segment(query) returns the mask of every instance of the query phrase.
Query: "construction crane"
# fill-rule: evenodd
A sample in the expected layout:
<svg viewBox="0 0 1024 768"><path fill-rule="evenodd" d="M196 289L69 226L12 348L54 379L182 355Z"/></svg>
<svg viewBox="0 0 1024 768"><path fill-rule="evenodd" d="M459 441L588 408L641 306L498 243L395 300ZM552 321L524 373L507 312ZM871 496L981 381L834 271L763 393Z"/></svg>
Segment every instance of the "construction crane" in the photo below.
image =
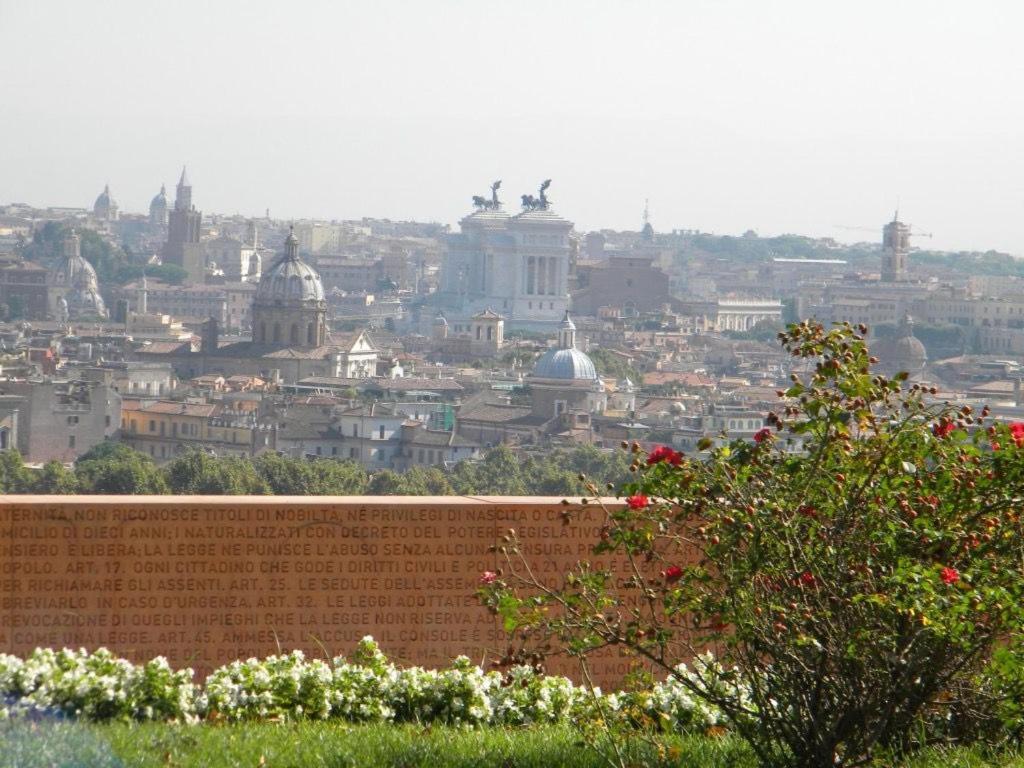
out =
<svg viewBox="0 0 1024 768"><path fill-rule="evenodd" d="M875 227L871 228L867 227L833 224L833 228L850 231L876 233L880 231L880 227ZM907 225L910 230L910 235L914 237L923 237L932 238L934 234L930 233L914 231L912 225Z"/></svg>
<svg viewBox="0 0 1024 768"><path fill-rule="evenodd" d="M853 231L868 232L875 233L879 231L878 227L869 228L867 227L853 226L834 224L833 227L839 229Z"/></svg>

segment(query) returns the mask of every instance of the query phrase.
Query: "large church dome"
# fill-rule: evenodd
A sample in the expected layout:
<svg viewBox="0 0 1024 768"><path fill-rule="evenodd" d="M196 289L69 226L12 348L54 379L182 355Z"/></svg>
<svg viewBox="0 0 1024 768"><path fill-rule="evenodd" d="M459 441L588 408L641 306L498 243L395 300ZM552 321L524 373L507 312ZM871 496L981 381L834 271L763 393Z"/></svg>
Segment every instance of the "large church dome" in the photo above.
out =
<svg viewBox="0 0 1024 768"><path fill-rule="evenodd" d="M69 230L64 236L62 254L51 267L49 276L50 282L54 287L70 289L87 283L95 287L99 285L94 267L80 254L80 238L73 230Z"/></svg>
<svg viewBox="0 0 1024 768"><path fill-rule="evenodd" d="M298 241L292 231L285 242L285 254L271 265L263 274L259 282L256 295L256 301L261 303L268 302L292 303L297 302L321 302L326 299L321 279L317 271L298 257Z"/></svg>
<svg viewBox="0 0 1024 768"><path fill-rule="evenodd" d="M317 348L327 343L329 331L326 320L326 301L322 282L316 270L298 257L298 241L292 230L285 241L285 252L264 271L259 281L253 305L253 338L257 343L310 348Z"/></svg>
<svg viewBox="0 0 1024 768"><path fill-rule="evenodd" d="M559 330L559 346L548 349L536 362L533 372L534 378L580 381L595 381L599 378L594 363L586 354L575 347L575 336L576 328L567 311Z"/></svg>
<svg viewBox="0 0 1024 768"><path fill-rule="evenodd" d="M557 349L551 348L536 363L533 374L536 378L575 380L594 380L598 378L595 366L590 358L583 352L575 348L567 349Z"/></svg>

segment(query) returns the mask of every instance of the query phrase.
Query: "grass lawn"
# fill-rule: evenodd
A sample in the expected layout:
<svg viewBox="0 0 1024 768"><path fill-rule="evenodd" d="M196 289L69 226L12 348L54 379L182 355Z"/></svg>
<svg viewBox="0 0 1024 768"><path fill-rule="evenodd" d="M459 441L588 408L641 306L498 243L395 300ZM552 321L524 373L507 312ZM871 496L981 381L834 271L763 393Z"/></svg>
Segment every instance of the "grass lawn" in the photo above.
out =
<svg viewBox="0 0 1024 768"><path fill-rule="evenodd" d="M0 723L0 768L89 768L193 766L207 768L264 767L367 766L446 768L548 768L554 766L588 768L608 765L599 755L580 745L578 734L567 728L469 730L404 726L355 726L331 723L269 724L223 726L109 725L92 726L65 722ZM637 739L624 747L629 764L637 766L671 766L679 768L757 768L749 751L735 738L684 737L662 739L659 746ZM979 750L930 751L904 764L904 768L979 768L989 766L1024 768L1024 756L1011 754L987 760Z"/></svg>

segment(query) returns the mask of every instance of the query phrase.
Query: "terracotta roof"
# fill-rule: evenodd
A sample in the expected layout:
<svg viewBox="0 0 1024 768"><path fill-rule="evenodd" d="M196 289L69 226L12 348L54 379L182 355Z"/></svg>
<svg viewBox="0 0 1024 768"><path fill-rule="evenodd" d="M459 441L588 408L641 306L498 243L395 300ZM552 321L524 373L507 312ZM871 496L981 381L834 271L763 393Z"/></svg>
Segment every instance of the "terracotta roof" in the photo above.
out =
<svg viewBox="0 0 1024 768"><path fill-rule="evenodd" d="M479 444L448 431L417 428L410 440L406 441L408 445L419 446L477 447Z"/></svg>
<svg viewBox="0 0 1024 768"><path fill-rule="evenodd" d="M710 388L715 386L714 381L707 377L699 374L687 372L667 372L659 371L657 372L648 372L643 375L643 384L646 386L652 386L661 385L673 382L681 384L684 386Z"/></svg>
<svg viewBox="0 0 1024 768"><path fill-rule="evenodd" d="M322 346L310 349L292 348L279 349L260 355L265 359L324 359L340 350L333 346Z"/></svg>
<svg viewBox="0 0 1024 768"><path fill-rule="evenodd" d="M139 353L146 354L162 354L169 355L183 353L191 351L191 342L156 341L138 350Z"/></svg>
<svg viewBox="0 0 1024 768"><path fill-rule="evenodd" d="M508 423L529 417L532 413L532 409L528 406L520 406L501 403L489 403L486 402L464 406L459 412L458 421L478 421L494 423Z"/></svg>
<svg viewBox="0 0 1024 768"><path fill-rule="evenodd" d="M218 404L201 404L167 401L159 401L138 409L146 413L208 417L212 416L222 407Z"/></svg>
<svg viewBox="0 0 1024 768"><path fill-rule="evenodd" d="M394 404L390 403L374 402L368 405L361 405L342 411L341 415L348 416L387 417L403 416L396 409Z"/></svg>

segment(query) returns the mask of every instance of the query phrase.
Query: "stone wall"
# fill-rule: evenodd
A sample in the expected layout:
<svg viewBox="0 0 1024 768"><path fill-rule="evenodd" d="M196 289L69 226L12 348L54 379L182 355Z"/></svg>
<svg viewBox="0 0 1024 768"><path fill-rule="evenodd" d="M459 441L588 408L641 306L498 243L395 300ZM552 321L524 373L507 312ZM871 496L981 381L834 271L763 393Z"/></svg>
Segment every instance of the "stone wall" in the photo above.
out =
<svg viewBox="0 0 1024 768"><path fill-rule="evenodd" d="M137 661L163 654L176 666L191 666L202 676L223 662L298 648L315 657L349 654L362 636L373 635L388 655L401 663L440 667L461 653L484 665L498 657L507 644L496 619L480 606L475 595L481 572L500 568L499 555L487 551L511 527L529 544L529 561L539 577L553 581L581 559L589 559L603 512L574 505L573 523L563 524L561 499L500 497L229 497L0 496L0 651L24 654L36 647L105 647ZM595 676L604 685L614 684L630 667L630 660L608 653ZM575 662L555 659L549 669L577 677Z"/></svg>

